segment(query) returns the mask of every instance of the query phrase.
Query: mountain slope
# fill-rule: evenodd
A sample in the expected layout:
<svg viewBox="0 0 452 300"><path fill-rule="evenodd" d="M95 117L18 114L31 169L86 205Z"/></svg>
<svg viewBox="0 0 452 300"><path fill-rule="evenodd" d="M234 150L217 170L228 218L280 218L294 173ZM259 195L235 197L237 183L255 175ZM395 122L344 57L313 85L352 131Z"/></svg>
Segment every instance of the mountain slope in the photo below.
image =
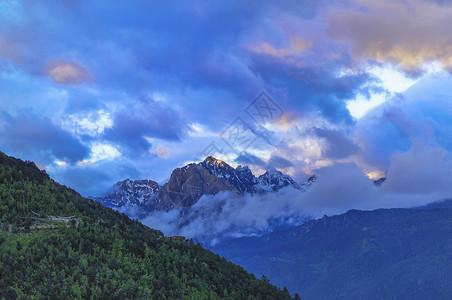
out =
<svg viewBox="0 0 452 300"><path fill-rule="evenodd" d="M239 264L257 275L266 274L275 284L288 286L292 291L297 292L305 299L450 299L452 292L452 209L433 209L429 210L411 209L382 209L373 211L362 211L352 210L342 215L322 218L288 230L273 233L259 237L250 237L238 239L212 247L211 250Z"/></svg>
<svg viewBox="0 0 452 300"><path fill-rule="evenodd" d="M84 198L74 191L51 180L47 174L39 170L34 164L9 157L0 152L0 298L75 298L116 299L133 298L156 299L290 299L287 290L282 291L262 280L257 279L239 267L204 249L198 244L179 238L165 238L160 231L150 229L120 213Z"/></svg>
<svg viewBox="0 0 452 300"><path fill-rule="evenodd" d="M415 208L420 209L430 209L443 208L452 209L452 199L447 199L449 200L445 200L431 203L423 206L417 207Z"/></svg>

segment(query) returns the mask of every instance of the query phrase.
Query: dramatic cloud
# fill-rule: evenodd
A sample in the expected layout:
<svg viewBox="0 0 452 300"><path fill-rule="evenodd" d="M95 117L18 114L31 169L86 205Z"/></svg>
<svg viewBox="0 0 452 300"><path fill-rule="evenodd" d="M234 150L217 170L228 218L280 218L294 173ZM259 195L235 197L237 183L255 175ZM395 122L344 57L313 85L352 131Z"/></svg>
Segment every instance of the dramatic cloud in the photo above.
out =
<svg viewBox="0 0 452 300"><path fill-rule="evenodd" d="M326 140L328 144L327 148L325 152L325 156L329 158L336 159L346 158L350 156L359 152L360 148L353 142L343 133L336 131L317 128L314 130L316 135Z"/></svg>
<svg viewBox="0 0 452 300"><path fill-rule="evenodd" d="M50 164L56 159L69 162L74 163L87 157L90 152L88 148L70 134L52 123L48 118L40 118L27 112L23 112L17 116L12 116L0 110L1 125L0 128L0 143L4 146L2 150L12 155L12 153L25 159L34 160L40 163Z"/></svg>
<svg viewBox="0 0 452 300"><path fill-rule="evenodd" d="M449 69L452 65L452 35L449 29L452 16L452 7L448 1L425 1L421 0L407 1L367 1L355 0L354 5L355 9L350 9L350 6L332 10L327 14L328 35L336 39L350 41L355 55L365 58L375 59L381 62L390 62L401 65L408 70L415 70L430 62L437 61Z"/></svg>
<svg viewBox="0 0 452 300"><path fill-rule="evenodd" d="M151 145L145 137L153 138L157 138L169 140L178 140L185 135L187 130L186 125L178 114L171 108L167 106L163 106L156 102L150 100L145 102L138 100L132 107L128 107L118 112L113 120L113 126L105 130L104 136L109 140L121 145L128 151L136 155L149 150Z"/></svg>
<svg viewBox="0 0 452 300"><path fill-rule="evenodd" d="M220 239L260 234L271 231L279 227L300 224L309 218L303 212L301 203L300 192L290 188L286 188L275 194L255 195L248 195L244 197L237 197L227 192L222 192L216 195L205 195L193 206L189 212L183 215L177 210L166 212L156 212L141 221L150 227L155 226L162 229L167 234L178 234L209 242L214 244Z"/></svg>
<svg viewBox="0 0 452 300"><path fill-rule="evenodd" d="M341 76L337 76L343 68L352 67L352 62L350 57L339 49L333 42L327 50L320 46L311 48L307 53L296 58L297 61L303 61L301 65L294 64L293 60L288 60L284 57L275 57L271 54L260 54L254 55L252 69L259 74L267 82L272 83L272 89L275 99L283 103L283 107L288 107L290 112L300 117L307 114L324 118L330 122L347 125L354 123L346 105L346 101L355 97L359 93L367 93L366 88L368 82L372 82L373 78L364 72ZM339 57L335 56L331 59L332 52L342 53Z"/></svg>
<svg viewBox="0 0 452 300"><path fill-rule="evenodd" d="M413 139L417 139L426 145L443 148L447 151L452 151L452 125L450 121L452 114L452 93L449 88L452 83L452 76L447 73L440 73L424 79L406 91L374 110L359 121L354 133L362 149L364 160L378 168L382 169L390 167L390 158L392 154L409 150L412 146Z"/></svg>
<svg viewBox="0 0 452 300"><path fill-rule="evenodd" d="M282 169L290 167L292 167L294 163L280 156L276 155L271 156L270 159L266 162L254 155L246 152L244 152L244 153L236 158L235 161L240 164L247 165L253 165L259 167L263 169L273 169L278 168L278 169L282 168Z"/></svg>
<svg viewBox="0 0 452 300"><path fill-rule="evenodd" d="M198 1L177 4L143 1L106 3L82 0L56 3L5 1L0 4L0 148L9 154L36 161L59 179L77 189L97 195L79 175L86 170L99 189L118 180L143 177L164 182L173 168L194 160L213 141L221 141L220 134L238 117L243 118L260 137L240 155L223 143L229 161L253 165L256 169L279 168L300 180L324 167L333 167L336 162L356 164L363 170L390 172L395 154L410 151L416 140L428 147L426 151L452 151L451 125L450 82L447 78L431 84L421 79L412 93L402 93L408 84L389 82L387 75L374 69L386 70L389 65L405 77L415 75L427 64L437 63L445 69L452 65L452 37L448 28L452 13L452 6L446 1L279 1L209 3ZM283 117L259 125L247 116L245 109L264 89L283 110ZM358 98L363 102L379 94L383 103L396 92L401 94L358 121L350 112L349 104Z"/></svg>
<svg viewBox="0 0 452 300"><path fill-rule="evenodd" d="M18 66L33 74L40 74L43 69L57 83L71 84L85 82L87 78L87 66L96 83L101 86L132 94L159 92L169 93L172 102L181 106L187 118L195 118L214 127L220 117L232 118L263 89L274 88L275 82L287 79L292 87L285 94L290 97L278 97L280 101L290 101L289 104L299 103L299 96L304 94L302 106L294 107L321 113L333 120L348 119L348 113L341 99L353 95L355 90L368 79L364 76L351 76L337 79L335 74L344 64L350 66L351 60L339 46L321 40L320 45L311 42L311 37L305 37L310 30L323 34L314 22L309 28L301 31L304 17L312 18L320 6L312 3L298 3L294 1L286 1L279 4L246 5L235 1L220 6L212 4L180 5L175 6L141 2L125 5L119 3L103 5L83 1L66 5L47 6L43 4L33 4L18 11L25 15L23 22L11 23L0 34L5 40L5 45L14 45L14 51L5 51L5 55ZM28 38L18 39L18 33L26 33ZM270 25L267 21L267 15L275 20ZM277 84L277 89L286 89L285 85ZM101 24L98 15L103 15ZM341 53L338 57L332 53ZM303 83L309 78L309 84ZM319 61L325 62L319 66Z"/></svg>

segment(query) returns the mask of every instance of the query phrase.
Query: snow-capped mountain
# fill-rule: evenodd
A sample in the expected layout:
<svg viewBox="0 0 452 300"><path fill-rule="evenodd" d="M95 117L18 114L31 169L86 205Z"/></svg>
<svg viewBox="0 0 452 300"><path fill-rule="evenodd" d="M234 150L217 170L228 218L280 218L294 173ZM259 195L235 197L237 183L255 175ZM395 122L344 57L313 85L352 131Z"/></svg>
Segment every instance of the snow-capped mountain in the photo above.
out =
<svg viewBox="0 0 452 300"><path fill-rule="evenodd" d="M304 192L308 190L310 186L316 182L317 180L317 176L315 175L311 175L306 181L300 185L300 190L304 191Z"/></svg>
<svg viewBox="0 0 452 300"><path fill-rule="evenodd" d="M134 180L126 179L115 184L105 197L90 197L94 200L106 206L114 208L133 207L138 207L142 210L150 211L154 210L158 199L158 195L160 187L157 182L150 180Z"/></svg>
<svg viewBox="0 0 452 300"><path fill-rule="evenodd" d="M257 192L268 191L276 191L280 189L290 185L297 189L300 189L300 187L290 176L286 175L279 171L275 170L268 170L267 172L259 176L257 179L258 184L254 187Z"/></svg>
<svg viewBox="0 0 452 300"><path fill-rule="evenodd" d="M248 166L243 167L240 165L235 169L223 161L218 160L211 156L209 156L200 164L209 171L209 173L217 177L226 179L240 194L251 193L255 192L253 188L257 182L256 178L252 173Z"/></svg>
<svg viewBox="0 0 452 300"><path fill-rule="evenodd" d="M160 211L166 211L176 208L187 208L193 205L204 195L214 195L223 191L228 191L239 197L248 193L252 194L257 193L275 192L283 188L291 186L304 192L307 187L315 181L315 177L311 177L308 181L300 186L291 177L276 170L270 170L258 177L254 176L248 166L240 166L234 168L224 162L209 155L203 162L189 164L173 171L168 182L161 186L151 180L126 180L116 183L111 191L104 197L91 198L109 207L120 209L132 207L138 209L143 213L147 214L155 210Z"/></svg>

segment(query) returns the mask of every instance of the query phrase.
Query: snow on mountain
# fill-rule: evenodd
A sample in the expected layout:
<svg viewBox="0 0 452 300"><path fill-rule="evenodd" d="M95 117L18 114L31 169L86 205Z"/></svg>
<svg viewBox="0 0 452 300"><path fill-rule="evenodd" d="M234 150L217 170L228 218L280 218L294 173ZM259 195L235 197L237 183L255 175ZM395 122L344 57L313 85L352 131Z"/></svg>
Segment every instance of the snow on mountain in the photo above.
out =
<svg viewBox="0 0 452 300"><path fill-rule="evenodd" d="M282 188L286 187L290 185L297 189L300 189L300 187L290 176L286 175L279 171L272 169L274 170L269 170L265 173L259 176L257 179L258 184L255 186L257 192L264 191L277 191Z"/></svg>
<svg viewBox="0 0 452 300"><path fill-rule="evenodd" d="M115 184L108 194L104 197L92 197L90 198L106 206L114 208L131 207L139 207L148 210L154 210L158 198L158 194L160 187L155 181L149 180L134 180L126 179Z"/></svg>
<svg viewBox="0 0 452 300"><path fill-rule="evenodd" d="M204 195L214 195L222 191L229 191L238 196L249 194L274 192L289 186L304 192L316 180L315 175L301 185L297 184L291 177L276 170L270 170L256 178L247 165L234 168L224 162L209 155L203 162L190 164L180 168L176 168L172 173L168 182L162 186L151 180L126 180L116 183L111 192L104 197L97 197L92 199L110 207L119 209L132 207L145 214L155 211L167 211L177 207L185 208L192 206Z"/></svg>
<svg viewBox="0 0 452 300"><path fill-rule="evenodd" d="M312 184L314 184L317 180L317 176L315 175L311 175L305 182L300 185L300 190L303 190L301 191L306 192Z"/></svg>
<svg viewBox="0 0 452 300"><path fill-rule="evenodd" d="M253 187L257 183L257 179L252 173L248 166L243 167L239 166L235 169L226 163L211 156L209 156L200 164L209 171L209 173L217 177L226 179L240 194L250 193L254 193L255 191Z"/></svg>

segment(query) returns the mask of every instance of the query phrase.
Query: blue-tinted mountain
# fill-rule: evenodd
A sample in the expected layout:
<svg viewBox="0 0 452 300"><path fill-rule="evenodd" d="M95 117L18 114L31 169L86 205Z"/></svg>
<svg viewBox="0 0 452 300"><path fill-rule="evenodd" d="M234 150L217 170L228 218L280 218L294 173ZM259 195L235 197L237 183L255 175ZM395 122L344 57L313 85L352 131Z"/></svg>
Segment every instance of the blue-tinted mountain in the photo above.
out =
<svg viewBox="0 0 452 300"><path fill-rule="evenodd" d="M383 209L372 211L363 211L353 210L341 215L314 220L297 227L264 235L260 237L245 237L221 243L210 249L241 265L258 276L265 274L275 284L288 286L291 290L300 294L303 299L452 299L452 209L432 208L430 209Z"/></svg>
<svg viewBox="0 0 452 300"><path fill-rule="evenodd" d="M444 200L431 203L423 206L417 207L415 208L420 209L432 209L443 208L452 209L452 199L447 199L449 200Z"/></svg>

